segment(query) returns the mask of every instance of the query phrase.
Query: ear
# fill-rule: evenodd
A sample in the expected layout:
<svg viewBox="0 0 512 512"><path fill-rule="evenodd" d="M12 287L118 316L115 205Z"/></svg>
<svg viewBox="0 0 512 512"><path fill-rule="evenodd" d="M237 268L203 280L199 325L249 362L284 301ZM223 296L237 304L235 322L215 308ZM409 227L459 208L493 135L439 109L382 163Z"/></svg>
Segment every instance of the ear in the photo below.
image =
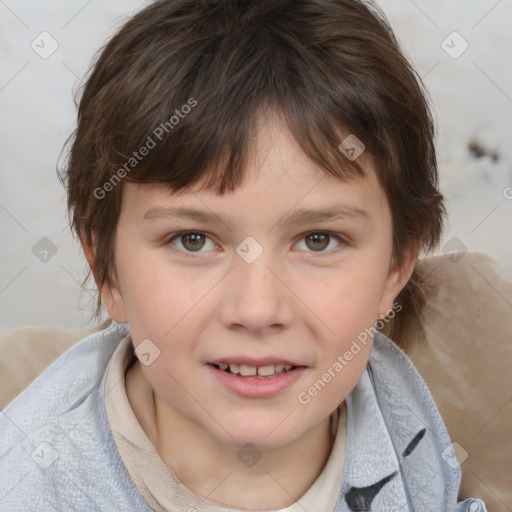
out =
<svg viewBox="0 0 512 512"><path fill-rule="evenodd" d="M101 296L104 304L109 314L116 322L121 323L128 322L123 299L119 289L115 284L105 283L100 288ZM88 243L87 241L80 238L81 245L89 265L93 273L96 284L99 288L99 281L96 274L95 262L96 258L95 253L95 248Z"/></svg>
<svg viewBox="0 0 512 512"><path fill-rule="evenodd" d="M391 264L385 284L379 308L379 312L381 316L387 316L388 312L392 310L395 299L408 282L414 270L418 259L419 249L419 241L415 241L411 249L404 254L403 264L399 266Z"/></svg>

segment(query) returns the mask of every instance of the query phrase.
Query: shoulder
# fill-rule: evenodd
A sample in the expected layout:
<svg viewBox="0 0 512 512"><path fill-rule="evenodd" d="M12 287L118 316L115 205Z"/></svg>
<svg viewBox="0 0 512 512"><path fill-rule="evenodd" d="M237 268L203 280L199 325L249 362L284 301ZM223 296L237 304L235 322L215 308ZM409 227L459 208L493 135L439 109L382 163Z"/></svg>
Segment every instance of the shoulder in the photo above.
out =
<svg viewBox="0 0 512 512"><path fill-rule="evenodd" d="M115 323L108 328L89 336L79 342L60 357L0 413L0 475L0 510L29 510L38 505L38 510L62 510L64 505L66 510L86 509L94 503L103 503L113 495L112 483L127 478L120 460L117 456L104 409L103 391L104 377L108 363L116 347L127 334L126 327ZM120 485L116 492L123 494L123 489Z"/></svg>
<svg viewBox="0 0 512 512"><path fill-rule="evenodd" d="M398 453L402 454L402 467L405 479L412 485L416 485L418 475L428 478L439 497L443 496L443 507L448 503L456 503L461 475L458 465L450 464L453 454L451 441L442 418L430 392L420 374L404 351L382 333L377 331L367 367L370 378L383 420L387 427L391 441Z"/></svg>
<svg viewBox="0 0 512 512"><path fill-rule="evenodd" d="M72 346L94 332L101 330L101 327L65 328L37 325L22 325L14 328L0 334L0 409L4 408L27 387L54 361Z"/></svg>
<svg viewBox="0 0 512 512"><path fill-rule="evenodd" d="M381 405L386 404L391 408L399 404L411 411L415 411L438 432L445 443L449 444L449 440L444 423L440 415L433 398L423 378L409 357L396 343L377 330L374 337L374 341L368 363L368 369L377 394L381 401Z"/></svg>
<svg viewBox="0 0 512 512"><path fill-rule="evenodd" d="M21 430L28 432L36 430L46 423L50 416L55 416L59 417L73 410L89 396L94 389L98 387L111 357L118 344L128 333L124 325L114 323L106 329L91 334L74 345L56 360L4 409L4 413L0 419L0 424L9 429L14 428L13 423ZM7 416L11 418L11 425L5 424Z"/></svg>
<svg viewBox="0 0 512 512"><path fill-rule="evenodd" d="M510 363L512 359L511 329L512 281L491 257L482 253L465 252L437 256L421 260L422 271L428 278L427 297L422 323L408 333L411 342L406 345L407 354L424 379L438 407L451 438L463 457L462 480L463 497L480 494L490 509L500 507L500 503L512 500L510 481L512 450L509 433L512 428L512 415L506 413L507 395L495 391L512 386ZM492 482L492 493L486 483Z"/></svg>

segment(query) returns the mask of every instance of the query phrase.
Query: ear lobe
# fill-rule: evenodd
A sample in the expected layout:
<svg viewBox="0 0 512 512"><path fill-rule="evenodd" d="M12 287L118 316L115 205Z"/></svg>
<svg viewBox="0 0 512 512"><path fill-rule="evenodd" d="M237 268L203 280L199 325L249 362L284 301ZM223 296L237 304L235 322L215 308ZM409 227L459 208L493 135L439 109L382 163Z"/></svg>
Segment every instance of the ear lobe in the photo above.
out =
<svg viewBox="0 0 512 512"><path fill-rule="evenodd" d="M95 281L100 290L101 296L104 304L109 314L116 322L121 323L127 322L127 317L122 296L118 288L115 284L105 283L100 287L96 271L95 262L96 259L94 247L85 240L80 238L81 245L88 263L94 276Z"/></svg>
<svg viewBox="0 0 512 512"><path fill-rule="evenodd" d="M381 301L379 312L384 314L392 309L395 299L406 285L415 269L418 258L419 250L419 243L416 241L413 246L404 256L403 262L401 266L392 265L389 269Z"/></svg>

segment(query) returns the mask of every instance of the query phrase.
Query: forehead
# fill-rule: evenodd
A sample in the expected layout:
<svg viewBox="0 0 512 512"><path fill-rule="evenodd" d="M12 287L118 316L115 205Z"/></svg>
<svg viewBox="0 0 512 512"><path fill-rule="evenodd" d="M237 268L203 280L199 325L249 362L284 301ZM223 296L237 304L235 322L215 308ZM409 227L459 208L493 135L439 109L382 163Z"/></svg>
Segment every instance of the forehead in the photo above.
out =
<svg viewBox="0 0 512 512"><path fill-rule="evenodd" d="M354 218L375 218L387 212L389 207L368 154L365 159L365 176L343 180L333 177L306 156L289 131L278 121L260 125L257 136L251 149L249 161L244 173L244 181L234 190L220 195L214 190L204 188L205 180L176 193L164 184L146 184L124 183L122 219L139 221L162 216L166 210L192 207L207 213L224 217L231 223L236 224L237 218L248 216L258 219L269 218L298 210L338 210Z"/></svg>

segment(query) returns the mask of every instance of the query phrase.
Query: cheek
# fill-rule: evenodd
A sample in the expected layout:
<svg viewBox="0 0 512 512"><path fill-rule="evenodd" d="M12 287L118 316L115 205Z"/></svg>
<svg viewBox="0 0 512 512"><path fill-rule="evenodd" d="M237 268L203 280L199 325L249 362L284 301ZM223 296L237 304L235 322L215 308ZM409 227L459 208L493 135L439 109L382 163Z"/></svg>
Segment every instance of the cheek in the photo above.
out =
<svg viewBox="0 0 512 512"><path fill-rule="evenodd" d="M374 316L361 310L356 300L347 302L345 310L337 310L337 316L333 314L332 321L336 335L331 336L328 340L324 340L321 359L316 375L315 386L321 390L327 403L334 407L345 397L350 393L360 378L366 366L373 343L374 326L375 320Z"/></svg>
<svg viewBox="0 0 512 512"><path fill-rule="evenodd" d="M365 267L354 269L340 269L337 275L332 275L323 281L317 280L315 285L303 290L302 295L308 298L304 301L318 317L326 327L330 340L334 340L338 345L356 336L367 327L373 326L378 317L378 310L383 288L383 280L382 271L371 266Z"/></svg>
<svg viewBox="0 0 512 512"><path fill-rule="evenodd" d="M122 293L124 303L134 339L142 339L150 334L159 337L163 336L176 326L180 325L182 320L194 310L211 287L212 278L199 276L191 269L181 269L166 262L165 255L160 255L158 259L143 253L122 259L119 266L120 279L123 284Z"/></svg>
<svg viewBox="0 0 512 512"><path fill-rule="evenodd" d="M382 269L368 265L365 272L363 267L349 271L344 269L336 279L331 279L324 287L320 287L311 298L316 304L318 315L325 326L321 340L321 354L313 385L312 393L322 394L326 404L333 408L339 403L340 399L348 395L357 383L366 366L372 346L373 329L377 320L382 286Z"/></svg>
<svg viewBox="0 0 512 512"><path fill-rule="evenodd" d="M171 389L178 393L183 391L170 375L175 375L183 381L182 377L187 375L187 369L195 358L198 341L205 322L210 318L207 301L203 300L212 286L209 279L194 278L181 271L166 265L140 265L137 272L133 272L127 280L123 291L132 338L136 349L141 342L148 339L157 348L152 348L159 357L149 366L142 367L147 379L155 389Z"/></svg>

